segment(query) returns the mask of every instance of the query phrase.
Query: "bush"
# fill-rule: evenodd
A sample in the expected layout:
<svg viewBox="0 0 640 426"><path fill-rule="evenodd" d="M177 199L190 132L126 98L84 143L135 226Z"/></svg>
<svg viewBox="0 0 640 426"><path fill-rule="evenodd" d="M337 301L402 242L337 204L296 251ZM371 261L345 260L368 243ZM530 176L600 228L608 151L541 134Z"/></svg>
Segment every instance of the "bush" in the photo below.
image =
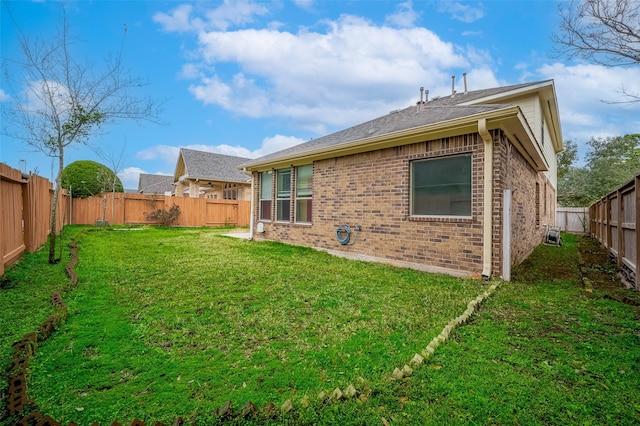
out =
<svg viewBox="0 0 640 426"><path fill-rule="evenodd" d="M105 165L89 160L79 160L68 165L63 169L61 179L63 188L71 191L72 197L80 198L84 198L104 192L123 192L123 186L119 178Z"/></svg>
<svg viewBox="0 0 640 426"><path fill-rule="evenodd" d="M156 209L150 213L144 213L145 219L156 222L160 225L168 226L174 223L178 218L180 214L180 210L179 206L174 204L168 210L164 209Z"/></svg>

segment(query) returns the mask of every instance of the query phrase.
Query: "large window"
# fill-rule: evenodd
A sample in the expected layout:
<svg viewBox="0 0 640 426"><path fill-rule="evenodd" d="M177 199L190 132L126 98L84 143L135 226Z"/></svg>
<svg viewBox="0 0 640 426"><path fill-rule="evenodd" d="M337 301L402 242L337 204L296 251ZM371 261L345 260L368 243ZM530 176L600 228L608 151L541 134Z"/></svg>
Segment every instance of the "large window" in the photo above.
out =
<svg viewBox="0 0 640 426"><path fill-rule="evenodd" d="M471 216L471 192L472 185L471 154L415 161L411 163L411 215L422 216L460 216L467 217Z"/></svg>
<svg viewBox="0 0 640 426"><path fill-rule="evenodd" d="M260 172L260 220L271 220L272 186L272 171Z"/></svg>
<svg viewBox="0 0 640 426"><path fill-rule="evenodd" d="M312 222L312 187L313 165L304 165L296 168L296 180L295 203L295 218L296 222Z"/></svg>
<svg viewBox="0 0 640 426"><path fill-rule="evenodd" d="M291 169L279 169L276 174L277 181L276 190L276 221L290 221L291 193Z"/></svg>

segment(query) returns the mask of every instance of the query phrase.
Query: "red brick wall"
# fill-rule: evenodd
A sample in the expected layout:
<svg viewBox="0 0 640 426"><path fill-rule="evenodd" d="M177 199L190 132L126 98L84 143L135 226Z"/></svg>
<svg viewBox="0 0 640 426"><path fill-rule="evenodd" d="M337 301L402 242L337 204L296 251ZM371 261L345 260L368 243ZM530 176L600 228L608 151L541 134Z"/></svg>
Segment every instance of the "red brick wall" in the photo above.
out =
<svg viewBox="0 0 640 426"><path fill-rule="evenodd" d="M396 262L421 265L423 269L444 268L453 273L473 274L482 272L484 143L478 134L465 135L314 162L313 189L313 224L264 222L265 233L255 234L255 239L268 239L351 254L385 259ZM508 141L501 131L493 131L494 148L493 231L492 266L498 276L501 270L502 233L502 191L510 185L516 190L513 197L512 262L520 262L541 240L541 226L535 226L535 181L542 185L543 175L535 172L515 149L508 150ZM410 161L420 159L437 157L462 153L472 153L472 218L410 218ZM336 228L340 225L361 226L362 230L353 245L343 246L336 239ZM553 217L551 205L552 187L548 185L547 215L540 218L548 222ZM254 218L258 217L257 197ZM256 184L256 197L260 190Z"/></svg>

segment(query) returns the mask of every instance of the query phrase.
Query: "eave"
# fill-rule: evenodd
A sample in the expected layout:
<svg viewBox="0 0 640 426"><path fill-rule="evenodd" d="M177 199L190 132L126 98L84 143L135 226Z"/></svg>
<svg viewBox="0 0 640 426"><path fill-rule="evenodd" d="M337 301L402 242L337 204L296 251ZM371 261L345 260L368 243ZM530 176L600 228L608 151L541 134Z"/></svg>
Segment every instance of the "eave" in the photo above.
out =
<svg viewBox="0 0 640 426"><path fill-rule="evenodd" d="M376 136L352 141L345 143L303 152L294 153L274 159L266 160L257 160L247 163L242 167L247 171L263 171L310 164L316 161L373 151L388 148L478 132L478 120L483 118L487 120L487 130L503 129L516 147L536 170L547 170L548 164L543 160L544 156L536 143L531 130L519 107L515 106L510 106L504 108L463 117Z"/></svg>

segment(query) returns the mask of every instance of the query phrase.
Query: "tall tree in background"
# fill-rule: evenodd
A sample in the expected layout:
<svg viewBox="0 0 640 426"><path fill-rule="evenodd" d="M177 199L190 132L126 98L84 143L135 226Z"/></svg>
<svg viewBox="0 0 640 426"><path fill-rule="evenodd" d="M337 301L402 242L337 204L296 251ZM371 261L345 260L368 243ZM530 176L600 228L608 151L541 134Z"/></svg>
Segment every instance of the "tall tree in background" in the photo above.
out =
<svg viewBox="0 0 640 426"><path fill-rule="evenodd" d="M561 2L559 7L561 15L560 31L553 38L560 54L582 58L604 66L634 66L640 64L640 2L636 0L583 0L566 3ZM622 86L622 91L629 102L640 102L640 93L628 93Z"/></svg>
<svg viewBox="0 0 640 426"><path fill-rule="evenodd" d="M41 35L32 38L21 32L17 25L18 40L22 51L22 58L11 58L11 64L19 66L20 72L12 75L7 72L7 83L12 95L13 105L9 108L3 108L5 123L9 128L4 133L25 143L58 161L58 168L51 211L51 229L49 237L49 263L55 263L56 225L58 200L60 195L61 175L64 168L65 149L74 144L87 144L91 137L101 133L104 126L120 120L150 121L158 123L159 104L151 99L134 95L133 91L147 84L141 78L132 75L122 62L122 45L118 53L107 58L101 67L86 61L78 61L74 55L84 58L86 53L77 52L78 40L72 37L65 8L62 4L57 33L52 37ZM5 2L6 13L11 13L10 4Z"/></svg>
<svg viewBox="0 0 640 426"><path fill-rule="evenodd" d="M558 158L558 203L562 206L569 207L588 206L601 197L614 190L634 177L640 170L640 134L630 134L625 136L602 138L593 138L587 143L589 147L583 166L577 165L577 145L571 141L565 141L565 151Z"/></svg>
<svg viewBox="0 0 640 426"><path fill-rule="evenodd" d="M564 151L558 155L557 169L558 187L558 204L565 207L572 207L585 206L590 204L590 199L586 192L586 183L588 180L588 171L586 168L577 166L578 156L577 143L573 141L569 140L564 142Z"/></svg>
<svg viewBox="0 0 640 426"><path fill-rule="evenodd" d="M640 134L631 134L620 137L592 138L588 143L590 149L586 156L587 167L589 171L589 194L593 201L622 185L634 177L636 173L640 173Z"/></svg>

